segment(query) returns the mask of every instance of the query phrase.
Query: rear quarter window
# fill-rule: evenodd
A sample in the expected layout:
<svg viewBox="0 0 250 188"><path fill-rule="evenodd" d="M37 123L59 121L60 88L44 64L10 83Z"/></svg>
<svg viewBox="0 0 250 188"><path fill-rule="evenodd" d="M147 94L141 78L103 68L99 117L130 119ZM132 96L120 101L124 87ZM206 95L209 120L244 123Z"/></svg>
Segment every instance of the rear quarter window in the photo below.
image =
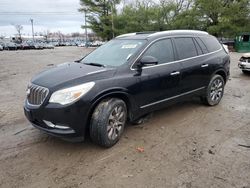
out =
<svg viewBox="0 0 250 188"><path fill-rule="evenodd" d="M212 36L207 36L209 37L200 37L201 41L205 44L209 52L213 52L218 50L221 49L221 45L216 38Z"/></svg>
<svg viewBox="0 0 250 188"><path fill-rule="evenodd" d="M197 42L198 41L194 40L195 45L198 53L198 55L202 55L203 53L203 52L200 46Z"/></svg>
<svg viewBox="0 0 250 188"><path fill-rule="evenodd" d="M208 50L204 43L200 38L196 37L195 39L198 44L202 50L203 54L209 53L208 52Z"/></svg>

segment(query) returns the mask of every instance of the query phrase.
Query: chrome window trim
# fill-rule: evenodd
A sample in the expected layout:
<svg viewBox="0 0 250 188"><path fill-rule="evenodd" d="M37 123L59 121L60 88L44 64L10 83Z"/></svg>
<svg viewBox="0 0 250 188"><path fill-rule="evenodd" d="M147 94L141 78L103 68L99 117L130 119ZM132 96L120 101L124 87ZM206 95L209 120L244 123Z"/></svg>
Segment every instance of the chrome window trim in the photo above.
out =
<svg viewBox="0 0 250 188"><path fill-rule="evenodd" d="M153 105L168 101L182 96L195 92L206 88L205 86L194 90L189 91L175 96L171 97L161 100L155 102L145 105L141 106L140 108L142 109Z"/></svg>
<svg viewBox="0 0 250 188"><path fill-rule="evenodd" d="M147 45L147 46L139 55L134 61L131 65L130 68L130 70L135 70L137 69L133 68L134 64L138 61L147 49L154 43L160 40L166 39L170 39L178 37L178 38L185 37L190 37L194 38L195 37L200 37L198 36L188 35L184 35L182 36L178 35L176 36L168 36L159 38L155 40L154 40ZM199 55L192 57L188 58L175 61L159 64L151 66L146 67L142 67L142 69L145 69L157 67L166 65L171 64L182 62L184 61L193 59L209 55L216 53L222 50L222 46L221 48L213 52L210 52L205 54Z"/></svg>

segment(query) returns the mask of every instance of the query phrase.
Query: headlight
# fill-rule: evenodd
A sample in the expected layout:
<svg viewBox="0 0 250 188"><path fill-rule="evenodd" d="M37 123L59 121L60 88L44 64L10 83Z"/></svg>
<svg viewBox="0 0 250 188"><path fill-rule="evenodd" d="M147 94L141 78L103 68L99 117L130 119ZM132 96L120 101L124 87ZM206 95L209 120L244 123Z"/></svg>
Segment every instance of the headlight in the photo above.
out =
<svg viewBox="0 0 250 188"><path fill-rule="evenodd" d="M92 89L95 84L95 82L89 82L84 84L83 84L68 88L56 91L57 92L54 92L50 98L49 102L52 103L58 103L63 105L71 103L79 99L88 92Z"/></svg>

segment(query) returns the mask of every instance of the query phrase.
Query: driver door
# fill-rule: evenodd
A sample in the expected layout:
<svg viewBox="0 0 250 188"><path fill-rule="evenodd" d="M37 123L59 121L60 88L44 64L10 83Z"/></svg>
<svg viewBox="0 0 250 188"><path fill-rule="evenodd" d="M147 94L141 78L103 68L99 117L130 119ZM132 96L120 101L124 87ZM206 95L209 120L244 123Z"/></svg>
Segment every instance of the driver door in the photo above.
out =
<svg viewBox="0 0 250 188"><path fill-rule="evenodd" d="M138 76L138 93L136 99L140 106L140 108L146 108L150 107L157 106L157 104L161 104L169 100L180 93L180 88L179 88L181 76L181 66L179 62L175 62L175 56L173 48L172 40L168 38L166 39L158 40L151 45L143 54L137 63L139 63L141 58L145 56L151 56L155 57L158 61L158 65L147 66L142 68L142 72L140 76Z"/></svg>

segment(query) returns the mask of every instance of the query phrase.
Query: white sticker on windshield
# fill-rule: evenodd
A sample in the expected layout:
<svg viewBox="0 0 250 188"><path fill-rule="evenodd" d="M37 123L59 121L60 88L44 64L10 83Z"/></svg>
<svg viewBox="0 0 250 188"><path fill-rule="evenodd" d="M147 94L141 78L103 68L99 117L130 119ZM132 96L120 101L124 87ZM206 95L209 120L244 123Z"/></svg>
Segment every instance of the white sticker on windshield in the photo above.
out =
<svg viewBox="0 0 250 188"><path fill-rule="evenodd" d="M137 47L137 44L125 44L127 45L123 45L122 48L123 49L133 49Z"/></svg>

